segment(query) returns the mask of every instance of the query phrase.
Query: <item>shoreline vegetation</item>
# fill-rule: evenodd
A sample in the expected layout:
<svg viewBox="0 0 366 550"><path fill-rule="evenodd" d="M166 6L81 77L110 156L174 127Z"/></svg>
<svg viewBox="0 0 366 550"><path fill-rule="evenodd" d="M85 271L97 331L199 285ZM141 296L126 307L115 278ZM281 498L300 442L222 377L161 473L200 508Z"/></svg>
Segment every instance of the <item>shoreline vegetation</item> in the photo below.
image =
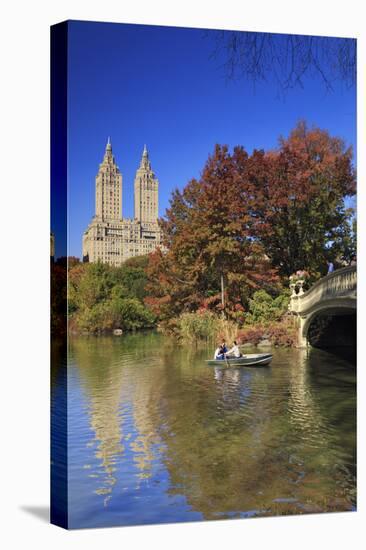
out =
<svg viewBox="0 0 366 550"><path fill-rule="evenodd" d="M68 284L68 328L71 333L101 334L155 328L180 340L198 343L214 343L224 337L229 343L235 339L242 345L296 346L295 319L288 313L289 283L296 280L296 273L306 274L305 285L310 286L328 271L327 261L333 262L335 268L349 261L356 252L356 219L354 209L348 206L356 191L356 177L352 162L352 150L340 139L319 128L308 128L305 122L299 122L287 138L280 137L278 148L270 151L254 150L250 156L243 147L235 147L231 154L226 146L216 145L214 152L207 160L199 180L193 179L181 190L173 191L165 216L159 222L163 235L164 252L160 249L146 256L132 258L119 267L98 263L82 263L76 258L67 258ZM50 283L58 290L53 274ZM57 304L52 307L53 318L56 314ZM59 260L52 267L55 273Z"/></svg>
<svg viewBox="0 0 366 550"><path fill-rule="evenodd" d="M249 302L249 308L246 314L242 312L234 318L226 318L222 313L203 308L194 312L185 312L178 316L162 323L145 303L147 296L146 287L148 283L146 271L149 260L148 255L130 259L122 267L114 267L100 263L81 264L77 259L69 259L69 332L75 334L112 334L116 330L122 334L130 331L156 329L166 335L173 336L178 340L199 343L213 344L223 338L228 342L237 339L242 344L261 345L290 346L295 344L295 330L292 317L287 314L290 291L286 288L281 294L274 298L263 290L255 292Z"/></svg>

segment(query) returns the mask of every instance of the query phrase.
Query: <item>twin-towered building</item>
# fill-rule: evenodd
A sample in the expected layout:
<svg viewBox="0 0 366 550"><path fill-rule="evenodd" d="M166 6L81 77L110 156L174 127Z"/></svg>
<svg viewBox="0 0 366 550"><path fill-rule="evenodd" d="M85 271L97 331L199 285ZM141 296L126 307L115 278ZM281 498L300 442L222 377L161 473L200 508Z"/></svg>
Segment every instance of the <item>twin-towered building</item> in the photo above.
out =
<svg viewBox="0 0 366 550"><path fill-rule="evenodd" d="M111 143L109 138L104 156L96 178L96 213L83 236L83 260L91 262L99 261L117 266L129 258L150 253L161 245L161 233L158 223L158 181L151 168L148 152L145 145L139 167L137 170L134 183L134 219L123 219L122 214L122 199L123 195L122 176L113 156Z"/></svg>

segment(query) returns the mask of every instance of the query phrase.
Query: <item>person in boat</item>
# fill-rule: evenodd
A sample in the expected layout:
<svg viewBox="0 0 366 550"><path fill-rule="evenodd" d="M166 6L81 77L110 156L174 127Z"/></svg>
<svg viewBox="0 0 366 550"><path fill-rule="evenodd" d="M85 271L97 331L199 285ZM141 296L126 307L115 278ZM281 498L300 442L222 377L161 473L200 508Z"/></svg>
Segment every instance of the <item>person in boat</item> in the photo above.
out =
<svg viewBox="0 0 366 550"><path fill-rule="evenodd" d="M226 344L225 340L223 340L221 345L223 352L223 353L227 353L228 350Z"/></svg>
<svg viewBox="0 0 366 550"><path fill-rule="evenodd" d="M237 344L237 341L234 341L233 344L232 348L225 354L227 358L228 357L233 357L238 358L242 357L242 355Z"/></svg>
<svg viewBox="0 0 366 550"><path fill-rule="evenodd" d="M224 360L225 356L225 352L223 346L221 345L215 350L214 359L217 360Z"/></svg>

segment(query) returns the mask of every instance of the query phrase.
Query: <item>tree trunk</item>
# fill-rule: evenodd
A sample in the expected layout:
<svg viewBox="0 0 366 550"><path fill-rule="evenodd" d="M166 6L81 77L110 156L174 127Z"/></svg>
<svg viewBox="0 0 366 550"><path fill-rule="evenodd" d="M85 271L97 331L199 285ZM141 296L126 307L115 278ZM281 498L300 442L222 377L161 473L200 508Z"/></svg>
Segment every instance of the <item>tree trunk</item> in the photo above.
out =
<svg viewBox="0 0 366 550"><path fill-rule="evenodd" d="M221 273L221 302L223 310L224 312L225 304L224 287L224 279L222 271Z"/></svg>

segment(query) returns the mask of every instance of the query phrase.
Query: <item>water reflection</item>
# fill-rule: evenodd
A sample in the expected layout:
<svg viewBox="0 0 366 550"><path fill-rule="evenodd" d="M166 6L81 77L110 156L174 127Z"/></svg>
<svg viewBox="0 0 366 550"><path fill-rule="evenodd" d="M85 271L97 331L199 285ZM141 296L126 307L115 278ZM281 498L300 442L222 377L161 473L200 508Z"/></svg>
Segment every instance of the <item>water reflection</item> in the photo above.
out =
<svg viewBox="0 0 366 550"><path fill-rule="evenodd" d="M123 416L120 412L121 400L121 393L123 385L123 372L115 367L118 357L117 351L113 345L113 341L105 339L100 342L95 339L86 339L80 341L76 341L72 348L72 358L76 361L82 386L88 398L87 410L90 420L90 425L95 437L86 443L94 452L99 464L98 472L91 472L89 475L100 479L100 485L95 489L95 493L104 496L104 506L109 502L113 486L118 482L115 474L118 458L124 450L122 431L123 425ZM89 470L89 464L84 464L84 469ZM100 466L104 474L100 476Z"/></svg>
<svg viewBox="0 0 366 550"><path fill-rule="evenodd" d="M355 374L351 364L315 350L309 356L301 350L275 350L272 366L268 368L214 368L205 366L206 350L178 347L170 340L153 333L116 338L78 338L73 340L69 376L69 413L71 418L70 509L74 521L73 526L110 525L265 515L351 509L355 504Z"/></svg>
<svg viewBox="0 0 366 550"><path fill-rule="evenodd" d="M51 522L62 526L67 527L68 523L67 516L68 495L67 491L68 477L68 459L67 423L67 351L63 339L59 340L53 339L51 349L51 511L50 509Z"/></svg>

